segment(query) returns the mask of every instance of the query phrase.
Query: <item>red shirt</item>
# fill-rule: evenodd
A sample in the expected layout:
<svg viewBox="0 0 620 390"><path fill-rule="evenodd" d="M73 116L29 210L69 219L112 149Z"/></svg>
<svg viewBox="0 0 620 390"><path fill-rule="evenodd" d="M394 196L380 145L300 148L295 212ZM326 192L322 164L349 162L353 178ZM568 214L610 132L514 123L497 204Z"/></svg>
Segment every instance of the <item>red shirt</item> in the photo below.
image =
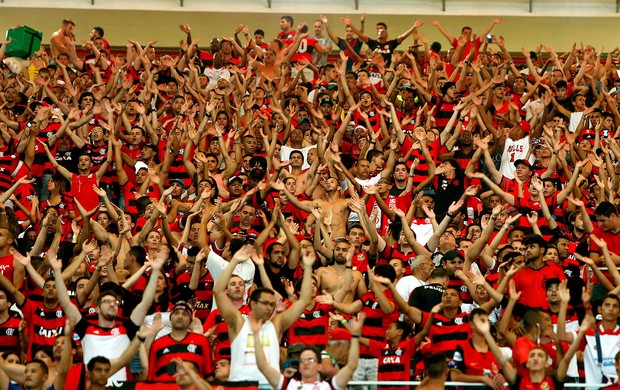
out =
<svg viewBox="0 0 620 390"><path fill-rule="evenodd" d="M546 280L553 278L557 278L562 281L566 279L562 268L556 264L550 261L546 261L542 267L538 269L534 269L529 267L522 268L513 278L517 291L523 291L519 299L519 303L532 308L548 309L548 302L546 296Z"/></svg>

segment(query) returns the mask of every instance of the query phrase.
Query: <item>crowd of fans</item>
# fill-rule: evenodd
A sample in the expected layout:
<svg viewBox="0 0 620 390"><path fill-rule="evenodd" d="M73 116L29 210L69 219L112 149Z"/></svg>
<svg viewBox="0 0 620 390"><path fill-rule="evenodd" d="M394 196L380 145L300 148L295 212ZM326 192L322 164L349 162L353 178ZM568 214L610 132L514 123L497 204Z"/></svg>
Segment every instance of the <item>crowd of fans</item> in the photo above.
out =
<svg viewBox="0 0 620 390"><path fill-rule="evenodd" d="M620 169L620 78L615 55L576 45L564 55L543 44L513 60L502 36L490 34L501 18L476 35L468 26L456 37L436 20L418 21L394 39L383 21L366 29L364 14L358 22L342 17L338 26L323 15L311 25L295 26L292 16L282 16L276 39L240 24L231 38L213 38L207 46L182 24L179 55L158 55L154 42L130 41L124 54L112 52L101 27L94 27L87 41L73 35L74 21L65 19L48 46L24 60L4 58L0 80L0 389L100 389L121 384L127 389L173 381L182 389L259 386L287 389L343 389L350 381L421 380L420 388L443 388L445 380L483 384L491 388L558 389L566 382L613 383L620 368L620 271L620 220L617 205ZM423 37L422 26L442 32L450 50ZM8 40L0 50L3 59Z"/></svg>

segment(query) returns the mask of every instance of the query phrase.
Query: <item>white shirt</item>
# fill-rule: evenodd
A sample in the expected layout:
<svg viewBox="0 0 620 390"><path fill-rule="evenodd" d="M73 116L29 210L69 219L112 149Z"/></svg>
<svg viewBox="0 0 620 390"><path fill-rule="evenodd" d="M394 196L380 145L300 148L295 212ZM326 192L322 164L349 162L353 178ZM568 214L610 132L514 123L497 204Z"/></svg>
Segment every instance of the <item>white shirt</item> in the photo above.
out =
<svg viewBox="0 0 620 390"><path fill-rule="evenodd" d="M255 267L253 262L249 259L236 265L233 274L239 276L244 280L245 288L245 294L244 299L247 301L248 292L252 285L255 273ZM206 266L213 278L216 283L224 268L230 263L224 259L212 250L211 250L207 258ZM212 310L217 309L215 298L213 300Z"/></svg>

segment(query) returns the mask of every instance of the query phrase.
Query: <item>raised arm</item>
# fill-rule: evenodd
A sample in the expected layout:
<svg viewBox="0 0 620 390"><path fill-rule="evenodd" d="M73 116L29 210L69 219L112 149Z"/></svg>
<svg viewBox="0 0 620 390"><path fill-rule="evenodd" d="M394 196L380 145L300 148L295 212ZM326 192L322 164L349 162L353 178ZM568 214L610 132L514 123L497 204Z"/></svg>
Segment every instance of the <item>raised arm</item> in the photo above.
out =
<svg viewBox="0 0 620 390"><path fill-rule="evenodd" d="M70 320L72 325L76 324L81 320L82 316L78 309L71 301L64 281L62 278L62 261L57 258L56 249L52 247L47 252L47 259L53 271L56 284L56 288L59 302L68 320Z"/></svg>
<svg viewBox="0 0 620 390"><path fill-rule="evenodd" d="M166 256L162 250L151 263L152 272L143 294L141 302L135 307L130 316L131 321L136 325L142 324L154 299L157 286L157 281L160 273L165 262L168 260Z"/></svg>
<svg viewBox="0 0 620 390"><path fill-rule="evenodd" d="M307 250L302 257L303 276L299 299L285 311L274 317L273 322L280 339L283 334L301 315L312 300L311 293L312 271L313 273L312 267L316 259L316 256L313 250Z"/></svg>
<svg viewBox="0 0 620 390"><path fill-rule="evenodd" d="M357 368L359 360L359 342L362 330L363 324L365 318L363 314L359 314L358 316L353 318L350 329L352 337L349 348L347 364L339 370L337 374L333 377L333 382L337 387L342 389L346 388L354 373Z"/></svg>
<svg viewBox="0 0 620 390"><path fill-rule="evenodd" d="M243 326L244 320L241 314L226 293L227 286L230 279L236 266L251 257L253 247L248 244L237 251L230 260L228 265L222 271L220 275L217 279L213 288L213 293L217 306L220 310L221 314L227 325L229 335L232 342Z"/></svg>

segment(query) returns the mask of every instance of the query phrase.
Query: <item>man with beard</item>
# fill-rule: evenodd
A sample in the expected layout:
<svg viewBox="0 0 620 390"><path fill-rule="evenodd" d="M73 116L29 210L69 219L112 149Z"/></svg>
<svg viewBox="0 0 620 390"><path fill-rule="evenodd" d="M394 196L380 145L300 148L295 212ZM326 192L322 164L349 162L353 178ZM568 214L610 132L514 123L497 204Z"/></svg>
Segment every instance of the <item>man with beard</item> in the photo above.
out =
<svg viewBox="0 0 620 390"><path fill-rule="evenodd" d="M525 260L526 264L514 277L515 286L517 292L524 292L519 299L519 303L529 308L547 309L548 305L545 288L547 279L556 278L561 281L566 279L562 268L553 262L544 260L547 245L542 236L536 234L532 234L524 238L523 243L526 247Z"/></svg>
<svg viewBox="0 0 620 390"><path fill-rule="evenodd" d="M287 259L284 245L277 241L266 247L266 254L267 254L265 270L274 290L284 297L287 296L284 280L291 281L295 279L294 275L299 261L299 243L290 249L292 249ZM256 282L259 287L264 287L264 284L257 280ZM274 218L281 219L277 214Z"/></svg>
<svg viewBox="0 0 620 390"><path fill-rule="evenodd" d="M352 260L355 249L348 239L343 237L336 239L336 245L333 252L333 264L319 268L316 274L318 282L319 291L324 291L334 296L337 301L345 303L353 302L355 297L360 297L368 291L361 272L352 269ZM344 283L348 280L352 281L347 285Z"/></svg>
<svg viewBox="0 0 620 390"><path fill-rule="evenodd" d="M211 349L207 338L203 335L189 331L189 327L192 321L193 309L186 301L179 301L174 306L170 315L170 322L172 329L170 334L159 338L152 343L149 352L149 369L148 380L162 382L170 382L174 381L174 377L168 373L167 367L175 358L179 358L185 361L190 361L199 367L199 373L201 377L211 374L213 370L211 358Z"/></svg>
<svg viewBox="0 0 620 390"><path fill-rule="evenodd" d="M116 321L122 297L117 296L115 292L110 290L101 292L97 299L97 323L91 324L72 303L61 275L62 261L57 258L55 253L48 251L48 261L54 271L58 293L58 299L69 320L76 325L75 332L81 337L84 356L84 361L87 365L94 356L103 356L109 359L118 358L124 350L128 348L132 339L142 323L153 301L158 280L162 268L167 258L163 251L151 262L152 272L141 302L133 309L127 321L121 323ZM114 381L125 381L127 377L127 370L120 370L110 377L108 384Z"/></svg>

